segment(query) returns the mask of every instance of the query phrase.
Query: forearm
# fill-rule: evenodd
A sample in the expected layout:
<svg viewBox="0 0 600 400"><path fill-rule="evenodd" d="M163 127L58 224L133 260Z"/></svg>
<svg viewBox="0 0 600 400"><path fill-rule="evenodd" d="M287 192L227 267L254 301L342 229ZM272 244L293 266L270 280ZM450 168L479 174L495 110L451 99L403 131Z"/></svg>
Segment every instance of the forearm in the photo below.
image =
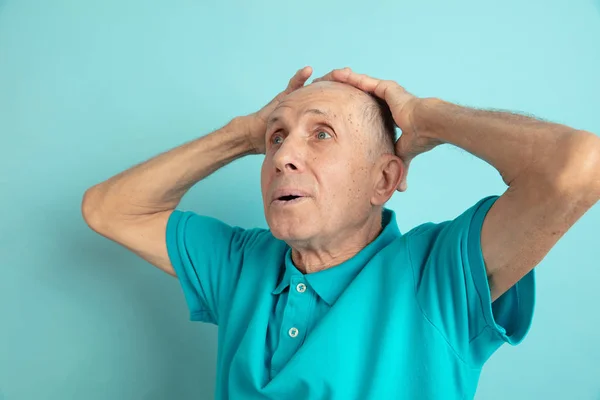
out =
<svg viewBox="0 0 600 400"><path fill-rule="evenodd" d="M457 146L486 161L498 170L506 184L509 185L525 171L530 172L535 175L546 174L553 176L563 170L581 148L581 145L591 134L562 125L541 121L530 117L504 112L478 110L460 106L437 99L422 99L415 108L413 118L414 127L418 134L427 137Z"/></svg>
<svg viewBox="0 0 600 400"><path fill-rule="evenodd" d="M94 186L86 192L82 206L84 215L94 218L91 216L110 217L122 215L131 216L145 215L175 209L186 192L196 183L228 163L254 151L244 132L244 120L238 117L222 128L207 135L159 155L118 174L105 181Z"/></svg>

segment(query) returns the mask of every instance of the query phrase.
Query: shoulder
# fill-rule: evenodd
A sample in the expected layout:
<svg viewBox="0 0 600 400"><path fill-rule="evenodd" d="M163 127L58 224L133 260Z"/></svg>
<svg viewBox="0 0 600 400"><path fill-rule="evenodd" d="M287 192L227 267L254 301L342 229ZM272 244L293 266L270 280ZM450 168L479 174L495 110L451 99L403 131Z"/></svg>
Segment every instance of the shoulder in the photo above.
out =
<svg viewBox="0 0 600 400"><path fill-rule="evenodd" d="M417 259L424 259L434 251L441 251L445 249L460 250L461 246L468 246L470 242L477 242L480 237L482 224L485 217L490 208L499 197L494 195L483 198L478 201L453 219L449 219L439 222L429 222L423 223L413 228L405 234L408 248L411 256Z"/></svg>
<svg viewBox="0 0 600 400"><path fill-rule="evenodd" d="M215 250L226 246L231 252L265 251L272 247L280 247L286 244L274 237L269 229L258 227L244 227L227 223L214 217L190 211L175 210L171 215L167 224L167 238L185 244L185 248L209 246Z"/></svg>

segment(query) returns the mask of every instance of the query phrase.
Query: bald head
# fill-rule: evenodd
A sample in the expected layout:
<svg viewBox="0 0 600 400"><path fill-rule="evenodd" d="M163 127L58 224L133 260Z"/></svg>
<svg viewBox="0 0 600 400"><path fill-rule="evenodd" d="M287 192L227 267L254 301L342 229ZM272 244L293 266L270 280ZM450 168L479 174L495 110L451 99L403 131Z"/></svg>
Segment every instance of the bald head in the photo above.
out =
<svg viewBox="0 0 600 400"><path fill-rule="evenodd" d="M360 118L360 124L363 128L361 133L365 134L367 141L373 145L368 147L368 152L371 159L383 154L394 154L394 146L396 139L395 123L389 107L385 101L350 85L331 81L320 81L306 86L288 95L282 104L283 107L287 100L302 98L313 101L327 98L331 99L335 98L336 103L340 103L342 109L349 113L353 113ZM342 118L347 117L341 114Z"/></svg>

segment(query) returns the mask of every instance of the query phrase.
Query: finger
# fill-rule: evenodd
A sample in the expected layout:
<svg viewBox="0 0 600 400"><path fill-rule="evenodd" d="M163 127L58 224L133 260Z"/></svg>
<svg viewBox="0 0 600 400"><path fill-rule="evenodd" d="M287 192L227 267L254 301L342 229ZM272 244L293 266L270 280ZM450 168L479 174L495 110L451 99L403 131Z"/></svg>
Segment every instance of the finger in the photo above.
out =
<svg viewBox="0 0 600 400"><path fill-rule="evenodd" d="M332 76L335 80L349 84L367 92L372 93L381 98L385 99L387 89L397 84L392 81L385 81L363 74L359 74L353 71L349 68L343 68L345 69L333 71Z"/></svg>
<svg viewBox="0 0 600 400"><path fill-rule="evenodd" d="M390 107L402 101L401 97L405 90L394 81L388 80L382 80L368 76L369 75L355 73L350 68L345 68L341 70L332 71L332 78L340 82L352 85L366 92L371 93L387 102Z"/></svg>
<svg viewBox="0 0 600 400"><path fill-rule="evenodd" d="M333 70L328 73L320 77L313 80L312 83L323 81L331 81L335 80L332 75L335 70Z"/></svg>
<svg viewBox="0 0 600 400"><path fill-rule="evenodd" d="M341 82L349 84L358 88L364 91L374 93L377 86L381 80L368 76L364 74L359 74L346 67L346 68L335 70L330 73L332 79Z"/></svg>
<svg viewBox="0 0 600 400"><path fill-rule="evenodd" d="M312 67L307 66L297 71L295 75L291 78L287 87L284 92L286 95L302 87L311 75L312 73Z"/></svg>
<svg viewBox="0 0 600 400"><path fill-rule="evenodd" d="M344 71L351 71L351 68L347 67L346 67L339 69L335 69L326 74L319 78L313 80L313 84L314 82L325 81L343 81L339 79L339 74L342 73L343 75Z"/></svg>

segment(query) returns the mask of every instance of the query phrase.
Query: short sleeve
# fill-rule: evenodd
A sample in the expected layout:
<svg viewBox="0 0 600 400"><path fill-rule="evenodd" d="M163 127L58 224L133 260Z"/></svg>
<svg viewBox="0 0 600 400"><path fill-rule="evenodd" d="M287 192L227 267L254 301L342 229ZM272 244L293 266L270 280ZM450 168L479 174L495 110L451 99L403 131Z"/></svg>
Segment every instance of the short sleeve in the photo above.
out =
<svg viewBox="0 0 600 400"><path fill-rule="evenodd" d="M416 228L413 235L409 235L409 250L415 278L416 295L422 311L430 322L436 327L462 359L475 367L479 367L504 343L515 345L521 342L528 332L533 317L535 287L534 270L530 272L499 298L492 303L485 265L481 248L481 229L487 213L499 196L491 196L483 199L455 219L437 224L429 223Z"/></svg>
<svg viewBox="0 0 600 400"><path fill-rule="evenodd" d="M166 229L166 239L168 255L176 273L183 291L190 313L190 320L212 323L218 325L219 317L223 308L227 306L227 299L231 297L242 267L244 253L251 244L253 239L261 231L257 229L246 230L239 227L232 227L223 222L211 217L199 215L192 212L175 210L169 218Z"/></svg>

